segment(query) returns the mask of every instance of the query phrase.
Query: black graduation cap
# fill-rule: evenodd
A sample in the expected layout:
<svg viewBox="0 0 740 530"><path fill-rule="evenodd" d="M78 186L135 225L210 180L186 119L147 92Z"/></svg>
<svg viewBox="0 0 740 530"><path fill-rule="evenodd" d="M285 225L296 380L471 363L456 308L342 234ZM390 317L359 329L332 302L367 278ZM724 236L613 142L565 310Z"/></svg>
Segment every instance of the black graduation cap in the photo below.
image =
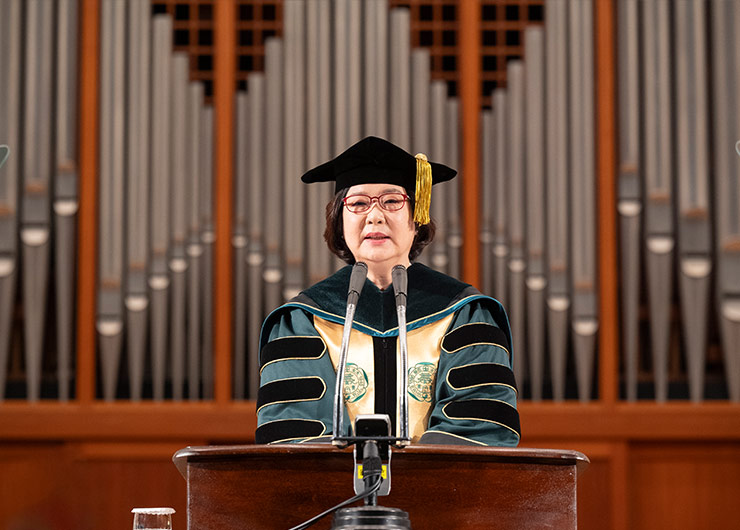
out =
<svg viewBox="0 0 740 530"><path fill-rule="evenodd" d="M335 192L354 185L376 183L387 183L402 186L415 201L414 221L426 225L429 221L429 209L432 185L450 180L455 177L457 171L442 164L429 162L424 154L413 156L399 147L381 138L370 136L361 140L333 159L306 172L300 179L306 183L335 181Z"/></svg>

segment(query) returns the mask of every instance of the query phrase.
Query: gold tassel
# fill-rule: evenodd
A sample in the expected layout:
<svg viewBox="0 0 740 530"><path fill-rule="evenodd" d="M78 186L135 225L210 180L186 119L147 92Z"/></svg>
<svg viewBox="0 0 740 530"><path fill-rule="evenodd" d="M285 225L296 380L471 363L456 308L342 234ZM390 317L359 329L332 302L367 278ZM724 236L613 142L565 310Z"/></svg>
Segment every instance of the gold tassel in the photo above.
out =
<svg viewBox="0 0 740 530"><path fill-rule="evenodd" d="M415 201L414 222L423 225L430 223L430 210L432 183L432 171L431 166L426 157L422 152L415 156L416 160L416 186Z"/></svg>

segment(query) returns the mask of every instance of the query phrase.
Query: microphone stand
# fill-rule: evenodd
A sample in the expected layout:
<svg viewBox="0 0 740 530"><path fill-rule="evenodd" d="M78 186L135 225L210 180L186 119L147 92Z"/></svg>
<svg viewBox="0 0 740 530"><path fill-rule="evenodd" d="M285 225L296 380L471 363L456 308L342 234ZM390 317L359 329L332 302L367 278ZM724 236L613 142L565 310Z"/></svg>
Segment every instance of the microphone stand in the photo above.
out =
<svg viewBox="0 0 740 530"><path fill-rule="evenodd" d="M398 321L399 339L399 346L401 358L401 379L399 423L400 431L400 437L399 445L406 445L410 444L409 427L408 379L408 349L406 323L406 307L408 280L406 268L402 265L396 265L392 270L392 281L395 293L395 297Z"/></svg>
<svg viewBox="0 0 740 530"><path fill-rule="evenodd" d="M408 409L408 359L406 329L406 305L407 275L405 267L399 265L393 268L392 279L395 293L399 328L399 338L401 357L401 370L400 437L391 436L390 420L387 415L358 415L355 422L355 436L344 436L344 407L343 392L345 371L348 354L349 342L356 306L367 275L367 264L359 262L354 265L351 273L341 347L334 396L332 444L342 447L355 443L355 470L354 474L356 496L298 526L292 530L305 529L322 517L336 510L332 529L369 528L394 530L411 529L408 513L396 508L377 506L377 496L390 494L390 445L395 444L401 447L410 444ZM347 504L363 498L365 506L337 509ZM358 473L358 453L362 459L362 472ZM389 463L383 466L384 459ZM356 491L361 487L363 491Z"/></svg>
<svg viewBox="0 0 740 530"><path fill-rule="evenodd" d="M376 505L378 495L389 495L391 472L390 466L391 452L390 445L400 443L400 438L390 436L390 418L385 414L371 414L356 416L355 427L356 436L343 438L349 443L354 444L355 467L354 476L356 499L364 496L364 506L359 507L343 508L336 511L331 530L377 529L382 530L399 530L412 529L408 513L401 509ZM362 459L362 468L358 468L358 454Z"/></svg>
<svg viewBox="0 0 740 530"><path fill-rule="evenodd" d="M385 477L390 480L390 444L394 443L401 447L410 444L409 427L408 383L408 350L406 328L406 307L408 280L406 268L402 265L397 265L392 270L392 281L394 289L398 320L399 344L401 359L401 380L399 422L400 437L382 436L378 430L368 428L368 434L377 434L364 442L360 436L351 441L357 444L355 450L355 460L359 451L362 455L363 461L362 477L365 492L371 492L365 499L365 507L345 508L336 512L332 530L361 528L374 529L410 529L410 520L407 512L396 508L377 506L378 481L382 481L383 468L381 455L386 454L388 463ZM370 417L357 416L355 426L355 435L366 434L359 423ZM390 484L380 494L390 494ZM388 432L390 431L390 420L387 418Z"/></svg>
<svg viewBox="0 0 740 530"><path fill-rule="evenodd" d="M333 414L333 426L332 445L347 446L346 442L340 439L344 434L344 407L343 392L345 372L351 331L356 306L368 272L367 265L363 262L357 262L353 267L350 278L346 312L339 360L337 368L337 375L335 387Z"/></svg>

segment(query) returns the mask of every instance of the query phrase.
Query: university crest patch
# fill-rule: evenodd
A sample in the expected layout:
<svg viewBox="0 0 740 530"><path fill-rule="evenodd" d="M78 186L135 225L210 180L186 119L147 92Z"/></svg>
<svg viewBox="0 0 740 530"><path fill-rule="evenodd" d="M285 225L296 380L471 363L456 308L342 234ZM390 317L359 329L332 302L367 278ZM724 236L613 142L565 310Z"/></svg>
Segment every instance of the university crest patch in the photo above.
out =
<svg viewBox="0 0 740 530"><path fill-rule="evenodd" d="M353 363L347 363L345 370L344 387L344 397L346 402L353 403L361 399L366 394L369 384L366 372L359 366Z"/></svg>
<svg viewBox="0 0 740 530"><path fill-rule="evenodd" d="M422 402L431 402L432 400L434 378L436 374L437 368L434 363L426 362L420 362L409 369L408 386L408 393L416 400Z"/></svg>

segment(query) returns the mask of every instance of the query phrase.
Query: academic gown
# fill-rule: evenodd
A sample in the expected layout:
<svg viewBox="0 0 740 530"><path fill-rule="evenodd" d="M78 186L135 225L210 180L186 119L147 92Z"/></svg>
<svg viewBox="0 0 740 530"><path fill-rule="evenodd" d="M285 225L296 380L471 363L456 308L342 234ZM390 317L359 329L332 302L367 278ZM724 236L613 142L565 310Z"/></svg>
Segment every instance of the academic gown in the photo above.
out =
<svg viewBox="0 0 740 530"><path fill-rule="evenodd" d="M408 269L407 317L409 432L414 443L470 444L498 446L517 446L520 437L509 323L501 303L470 286L415 262ZM351 267L347 266L328 278L314 285L271 313L265 321L260 338L260 386L257 405L258 423L256 443L327 441L333 430L333 400ZM394 434L398 435L399 369L398 324L393 287L381 290L367 279L357 305L350 341L344 388L345 410L344 425L347 436L356 414L374 413L389 414Z"/></svg>

